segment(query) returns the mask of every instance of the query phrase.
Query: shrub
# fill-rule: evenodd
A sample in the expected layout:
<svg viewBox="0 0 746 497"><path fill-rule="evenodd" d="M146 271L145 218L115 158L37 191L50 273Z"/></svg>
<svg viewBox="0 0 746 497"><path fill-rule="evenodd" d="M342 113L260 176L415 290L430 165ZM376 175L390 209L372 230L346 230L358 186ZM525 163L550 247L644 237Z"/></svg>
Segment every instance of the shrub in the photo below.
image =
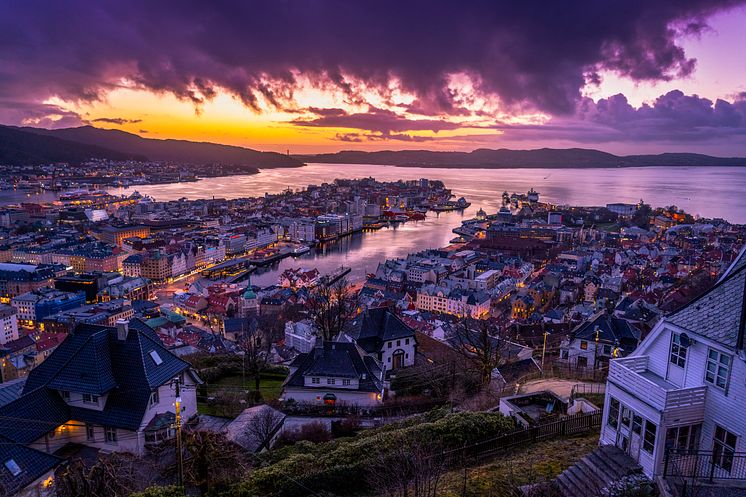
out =
<svg viewBox="0 0 746 497"><path fill-rule="evenodd" d="M149 487L143 491L131 494L130 497L184 497L184 492L182 488L177 486L168 486L164 487L156 486L152 486L154 487Z"/></svg>

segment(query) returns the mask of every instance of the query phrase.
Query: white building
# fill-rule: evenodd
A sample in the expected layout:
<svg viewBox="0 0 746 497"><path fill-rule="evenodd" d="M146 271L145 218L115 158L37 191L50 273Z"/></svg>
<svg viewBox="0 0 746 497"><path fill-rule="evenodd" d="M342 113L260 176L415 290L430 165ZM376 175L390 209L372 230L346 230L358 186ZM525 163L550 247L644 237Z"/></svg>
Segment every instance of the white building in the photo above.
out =
<svg viewBox="0 0 746 497"><path fill-rule="evenodd" d="M299 322L286 321L284 334L285 338L285 345L292 348L301 353L308 353L314 348L316 341L316 334L312 320L297 321Z"/></svg>
<svg viewBox="0 0 746 497"><path fill-rule="evenodd" d="M647 475L652 477L663 476L674 488L681 480L672 476L688 476L695 485L711 478L714 484L743 483L746 478L746 419L743 414L746 403L746 353L744 346L746 259L743 252L713 288L683 308L661 320L632 355L611 361L606 393L601 444L615 444L640 463Z"/></svg>
<svg viewBox="0 0 746 497"><path fill-rule="evenodd" d="M4 344L10 341L18 339L18 329L17 312L15 308L8 305L0 304L0 344Z"/></svg>

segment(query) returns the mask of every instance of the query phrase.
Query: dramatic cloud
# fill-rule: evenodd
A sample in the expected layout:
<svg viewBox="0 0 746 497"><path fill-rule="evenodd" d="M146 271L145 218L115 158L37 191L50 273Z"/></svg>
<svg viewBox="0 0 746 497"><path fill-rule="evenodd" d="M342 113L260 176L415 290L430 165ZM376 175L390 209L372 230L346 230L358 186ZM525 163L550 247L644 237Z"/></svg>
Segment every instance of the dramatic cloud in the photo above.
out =
<svg viewBox="0 0 746 497"><path fill-rule="evenodd" d="M291 122L298 126L348 128L361 129L388 135L394 132L411 131L420 131L424 130L436 132L444 130L460 129L461 125L452 121L428 119L410 119L388 110L372 108L368 112L362 113L347 114L340 109L316 109L312 111L320 117L309 119L297 119Z"/></svg>
<svg viewBox="0 0 746 497"><path fill-rule="evenodd" d="M133 124L142 122L142 119L129 119L116 117L112 118L106 117L98 118L92 120L91 122L96 123L103 123L120 125L127 124Z"/></svg>
<svg viewBox="0 0 746 497"><path fill-rule="evenodd" d="M666 80L691 74L695 63L676 42L681 35L701 33L707 17L738 2L734 0L623 1L529 2L483 0L457 4L443 0L356 2L332 0L230 2L117 0L55 2L51 0L8 1L0 13L0 103L7 108L11 102L38 103L55 96L65 101L90 101L103 98L110 90L124 86L171 93L198 106L225 89L249 106L293 107L300 74L318 86L341 90L352 103L366 102L366 92L376 91L384 98L393 91L392 86L415 97L409 109L421 115L457 115L465 113L447 82L454 73L468 76L477 94L496 96L504 106L525 105L556 115L570 115L575 109L585 82L597 80L599 71L612 71L635 80Z"/></svg>

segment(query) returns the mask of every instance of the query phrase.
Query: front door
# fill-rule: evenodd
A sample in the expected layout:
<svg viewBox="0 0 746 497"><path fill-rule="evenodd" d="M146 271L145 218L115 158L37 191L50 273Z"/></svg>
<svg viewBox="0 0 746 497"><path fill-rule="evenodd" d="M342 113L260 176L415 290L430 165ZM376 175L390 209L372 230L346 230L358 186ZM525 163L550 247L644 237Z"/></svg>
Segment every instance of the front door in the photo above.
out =
<svg viewBox="0 0 746 497"><path fill-rule="evenodd" d="M639 460L639 454L642 443L643 418L634 412L632 414L632 424L630 432L630 440L628 453L635 461Z"/></svg>
<svg viewBox="0 0 746 497"><path fill-rule="evenodd" d="M632 431L631 429L633 412L627 406L622 406L619 423L619 428L617 432L616 446L623 451L628 453L630 451L631 443L631 437Z"/></svg>

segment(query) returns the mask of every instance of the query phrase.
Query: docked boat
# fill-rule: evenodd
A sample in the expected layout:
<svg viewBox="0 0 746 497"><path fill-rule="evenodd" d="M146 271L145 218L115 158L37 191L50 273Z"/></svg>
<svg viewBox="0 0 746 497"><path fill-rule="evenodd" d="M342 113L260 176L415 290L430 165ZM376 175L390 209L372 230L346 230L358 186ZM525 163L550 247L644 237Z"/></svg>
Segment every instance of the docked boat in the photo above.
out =
<svg viewBox="0 0 746 497"><path fill-rule="evenodd" d="M310 251L310 247L306 245L302 245L298 247L297 247L292 250L292 255L295 256L301 255L306 253Z"/></svg>

